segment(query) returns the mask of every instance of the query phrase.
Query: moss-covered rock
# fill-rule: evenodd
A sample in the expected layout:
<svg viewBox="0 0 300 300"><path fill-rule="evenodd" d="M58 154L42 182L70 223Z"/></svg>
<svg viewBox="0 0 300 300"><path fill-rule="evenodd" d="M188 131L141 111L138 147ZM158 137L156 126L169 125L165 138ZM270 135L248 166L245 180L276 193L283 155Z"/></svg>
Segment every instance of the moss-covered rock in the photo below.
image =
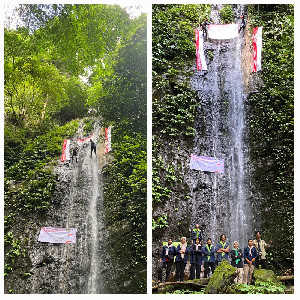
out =
<svg viewBox="0 0 300 300"><path fill-rule="evenodd" d="M234 284L234 279L236 276L236 269L232 266L231 266L227 260L223 260L218 266L214 272L205 290L205 294L222 294L231 293L230 286Z"/></svg>
<svg viewBox="0 0 300 300"><path fill-rule="evenodd" d="M276 285L280 285L280 283L277 277L273 271L272 270L260 269L255 269L254 272L253 277L255 281L256 284L258 284L262 282L270 283L274 283Z"/></svg>

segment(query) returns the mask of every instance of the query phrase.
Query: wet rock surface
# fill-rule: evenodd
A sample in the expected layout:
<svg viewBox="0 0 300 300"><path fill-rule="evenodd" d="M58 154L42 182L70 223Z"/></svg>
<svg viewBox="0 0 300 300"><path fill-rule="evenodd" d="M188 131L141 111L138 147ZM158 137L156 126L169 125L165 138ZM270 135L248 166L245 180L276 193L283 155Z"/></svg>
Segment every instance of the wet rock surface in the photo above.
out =
<svg viewBox="0 0 300 300"><path fill-rule="evenodd" d="M89 142L81 146L78 155L78 162L62 163L59 159L53 171L58 175L58 180L52 201L50 210L43 216L37 216L31 220L31 226L28 226L20 236L28 240L26 249L28 254L26 260L20 261L20 274L29 274L25 277L21 276L8 279L6 286L10 287L14 293L45 293L49 294L64 293L80 294L91 293L104 293L106 283L103 279L102 274L109 266L107 255L105 249L105 234L103 210L102 177L100 170L99 157L90 157L90 147ZM59 244L41 243L37 241L40 229L47 226L58 227L77 228L76 244ZM82 138L82 126L80 126L77 136L72 139L70 149L74 146L78 138ZM99 141L100 130L99 124L95 123L95 140Z"/></svg>

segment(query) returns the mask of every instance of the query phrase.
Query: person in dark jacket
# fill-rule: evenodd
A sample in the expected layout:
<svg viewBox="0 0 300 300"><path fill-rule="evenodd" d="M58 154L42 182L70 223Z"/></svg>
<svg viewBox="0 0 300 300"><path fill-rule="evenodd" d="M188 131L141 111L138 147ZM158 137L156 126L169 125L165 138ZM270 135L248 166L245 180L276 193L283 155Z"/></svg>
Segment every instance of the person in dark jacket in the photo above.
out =
<svg viewBox="0 0 300 300"><path fill-rule="evenodd" d="M195 269L196 271L196 279L201 279L200 278L200 275L202 262L203 258L203 251L201 243L201 242L198 237L196 240L196 243L191 246L190 249L190 255L191 253L190 261L191 265L190 272L190 280L191 280L195 279Z"/></svg>
<svg viewBox="0 0 300 300"><path fill-rule="evenodd" d="M223 233L220 237L220 241L216 246L217 260L217 264L221 262L224 258L225 259L228 261L229 261L229 256L228 258L229 250L229 245L226 241L226 235L224 234Z"/></svg>
<svg viewBox="0 0 300 300"><path fill-rule="evenodd" d="M204 36L207 40L207 26L211 24L209 23L208 22L206 18L203 23L201 25L203 33L203 38Z"/></svg>
<svg viewBox="0 0 300 300"><path fill-rule="evenodd" d="M246 23L244 14L243 13L240 17L241 21L241 25L240 25L238 33L239 31L239 34L242 29L244 32L246 25Z"/></svg>
<svg viewBox="0 0 300 300"><path fill-rule="evenodd" d="M244 260L244 278L243 283L246 284L251 284L252 280L252 276L255 266L255 260L258 255L257 250L253 245L253 241L254 240L250 239L248 241L248 246L244 248L244 254L243 252Z"/></svg>
<svg viewBox="0 0 300 300"><path fill-rule="evenodd" d="M194 229L192 231L191 235L191 239L193 242L194 245L197 237L201 242L202 240L202 233L199 227L200 227L199 224L196 224Z"/></svg>
<svg viewBox="0 0 300 300"><path fill-rule="evenodd" d="M172 244L172 240L170 237L168 240L168 245L164 246L163 246L160 259L159 261L158 274L158 282L159 284L162 280L162 272L163 268L166 268L166 275L165 282L168 282L170 277L171 269L173 264L174 258L175 253L176 255L176 249L174 245Z"/></svg>
<svg viewBox="0 0 300 300"><path fill-rule="evenodd" d="M242 259L243 255L242 250L238 248L238 243L239 242L235 241L233 247L234 248L230 251L231 257L231 265L236 268L237 277L235 278L235 282L242 283L243 281L243 263Z"/></svg>
<svg viewBox="0 0 300 300"><path fill-rule="evenodd" d="M72 164L75 156L76 159L76 164L78 161L77 160L77 156L79 149L78 145L75 145L75 146L72 151L72 155L71 160L72 158Z"/></svg>
<svg viewBox="0 0 300 300"><path fill-rule="evenodd" d="M182 281L184 281L184 272L187 262L188 258L189 248L186 242L186 237L182 237L181 239L181 243L177 246L176 251L176 258L175 262L176 266L176 280L177 282Z"/></svg>
<svg viewBox="0 0 300 300"><path fill-rule="evenodd" d="M91 148L91 158L92 156L93 150L94 152L97 157L96 152L96 143L91 139L90 138Z"/></svg>
<svg viewBox="0 0 300 300"><path fill-rule="evenodd" d="M204 270L205 268L204 274L204 278L207 278L210 271L210 269L213 275L215 268L215 249L210 238L207 239L207 243L203 248L203 252L204 258L203 256L204 266Z"/></svg>

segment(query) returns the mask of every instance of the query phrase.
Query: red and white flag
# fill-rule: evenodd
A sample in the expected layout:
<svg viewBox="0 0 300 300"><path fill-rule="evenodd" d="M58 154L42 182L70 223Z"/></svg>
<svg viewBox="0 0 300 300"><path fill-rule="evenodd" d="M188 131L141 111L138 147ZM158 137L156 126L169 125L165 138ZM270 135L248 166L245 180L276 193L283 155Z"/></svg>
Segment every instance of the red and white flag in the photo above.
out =
<svg viewBox="0 0 300 300"><path fill-rule="evenodd" d="M82 139L78 139L77 142L77 144L80 146L84 143L88 141L90 141L90 139L94 140L94 133L90 136Z"/></svg>
<svg viewBox="0 0 300 300"><path fill-rule="evenodd" d="M238 32L238 24L209 24L208 27L207 31L208 33L208 37L212 39L229 39L233 38L238 37L239 33Z"/></svg>
<svg viewBox="0 0 300 300"><path fill-rule="evenodd" d="M70 148L69 150L70 144L70 140L64 139L62 153L61 161L63 162L67 160L70 160Z"/></svg>
<svg viewBox="0 0 300 300"><path fill-rule="evenodd" d="M203 35L202 31L196 30L195 31L195 35L196 51L196 55L197 69L200 70L207 70L207 66L204 53L203 42Z"/></svg>
<svg viewBox="0 0 300 300"><path fill-rule="evenodd" d="M38 241L42 242L57 243L65 243L67 244L72 243L76 243L76 235L77 229L75 228L62 228L46 227L42 227L39 234Z"/></svg>
<svg viewBox="0 0 300 300"><path fill-rule="evenodd" d="M224 173L224 159L220 159L212 157L198 156L191 154L190 168L196 170L206 171L211 172L220 173Z"/></svg>
<svg viewBox="0 0 300 300"><path fill-rule="evenodd" d="M256 72L261 70L261 61L262 43L262 25L261 27L253 28L253 72Z"/></svg>
<svg viewBox="0 0 300 300"><path fill-rule="evenodd" d="M109 126L109 127L105 129L105 153L107 153L112 150L111 147L111 126Z"/></svg>

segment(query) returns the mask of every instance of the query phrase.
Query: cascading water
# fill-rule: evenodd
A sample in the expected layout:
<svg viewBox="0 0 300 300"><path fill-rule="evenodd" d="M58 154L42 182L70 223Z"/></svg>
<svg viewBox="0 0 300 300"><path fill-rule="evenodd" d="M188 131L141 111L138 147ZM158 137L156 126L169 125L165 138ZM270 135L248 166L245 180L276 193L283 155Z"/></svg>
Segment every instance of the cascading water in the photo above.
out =
<svg viewBox="0 0 300 300"><path fill-rule="evenodd" d="M230 40L207 40L204 44L206 53L210 52L214 56L209 64L207 72L197 71L192 81L192 86L198 91L201 102L198 111L196 128L197 132L194 141L193 154L209 156L225 159L225 174L207 174L197 171L190 171L190 177L188 181L191 188L191 224L200 223L204 228L205 237L211 237L216 244L220 234L225 233L231 245L237 239L242 247L247 244L247 239L253 236L251 204L247 200L248 188L247 179L249 175L248 164L247 128L245 122L245 109L244 105L245 97L243 93L243 74L241 62L243 42L243 32L238 37ZM212 23L219 24L219 18L218 10L222 7L220 5L214 7L211 15ZM243 6L239 5L236 12L237 17L242 12ZM211 189L197 189L200 183ZM203 201L205 200L207 208L203 210Z"/></svg>
<svg viewBox="0 0 300 300"><path fill-rule="evenodd" d="M64 164L60 163L55 167L55 171L59 178L56 189L52 199L52 206L46 216L39 217L28 231L24 233L24 238L29 235L28 246L29 259L27 268L31 265L30 276L25 280L21 277L13 279L14 293L20 293L79 294L106 293L107 287L103 275L109 268L109 259L106 249L106 232L104 226L103 203L103 184L99 154L90 158L90 146L88 142L80 148L77 163ZM59 244L41 243L36 240L41 226L66 227L73 227L77 229L76 244ZM79 137L83 138L82 123L79 127L78 136L70 141L73 146ZM100 128L96 121L94 129L95 139L99 139ZM96 150L101 153L101 148Z"/></svg>

